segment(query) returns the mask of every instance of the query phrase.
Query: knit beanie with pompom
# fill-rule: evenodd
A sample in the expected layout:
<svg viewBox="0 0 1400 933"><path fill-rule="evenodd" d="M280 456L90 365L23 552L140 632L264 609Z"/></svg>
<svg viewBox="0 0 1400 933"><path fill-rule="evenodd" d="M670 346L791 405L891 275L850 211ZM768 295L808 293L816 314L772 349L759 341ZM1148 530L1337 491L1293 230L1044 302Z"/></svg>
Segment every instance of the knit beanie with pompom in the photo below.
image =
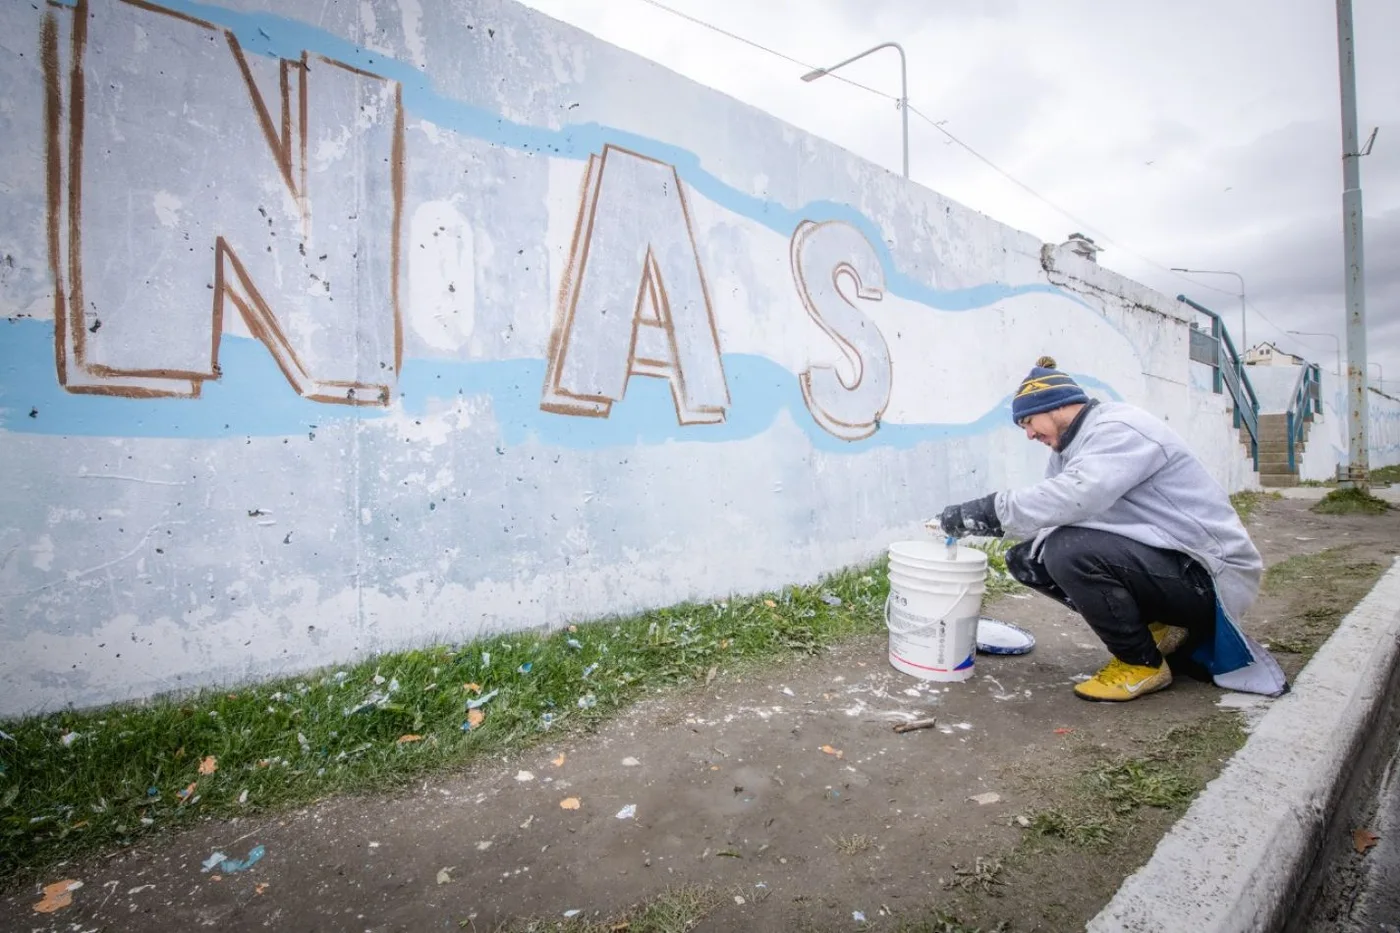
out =
<svg viewBox="0 0 1400 933"><path fill-rule="evenodd" d="M1012 402L1012 419L1019 425L1026 417L1074 404L1086 404L1090 401L1083 389L1068 375L1056 369L1056 362L1051 356L1042 356L1021 384Z"/></svg>

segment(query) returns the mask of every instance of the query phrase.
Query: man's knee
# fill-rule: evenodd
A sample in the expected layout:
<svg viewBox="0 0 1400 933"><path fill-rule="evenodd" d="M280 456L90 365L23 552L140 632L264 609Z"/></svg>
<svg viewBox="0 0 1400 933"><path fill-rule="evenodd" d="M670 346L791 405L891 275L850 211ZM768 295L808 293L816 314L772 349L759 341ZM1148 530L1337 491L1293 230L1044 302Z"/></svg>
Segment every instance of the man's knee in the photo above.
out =
<svg viewBox="0 0 1400 933"><path fill-rule="evenodd" d="M1007 571L1013 579L1024 585L1032 586L1043 580L1044 571L1036 566L1037 562L1031 556L1034 541L1023 541L1008 549L1005 555Z"/></svg>
<svg viewBox="0 0 1400 933"><path fill-rule="evenodd" d="M1049 576L1061 587L1073 586L1074 581L1097 566L1100 555L1094 545L1098 535L1089 530L1070 527L1056 530L1047 537L1041 552L1041 559Z"/></svg>

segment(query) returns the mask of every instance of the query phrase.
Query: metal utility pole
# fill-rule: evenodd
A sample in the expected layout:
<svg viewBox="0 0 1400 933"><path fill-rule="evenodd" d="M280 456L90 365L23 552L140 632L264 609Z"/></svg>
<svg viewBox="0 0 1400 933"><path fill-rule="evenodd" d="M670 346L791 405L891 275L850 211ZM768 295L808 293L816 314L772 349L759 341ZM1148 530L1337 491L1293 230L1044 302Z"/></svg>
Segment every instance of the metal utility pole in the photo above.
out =
<svg viewBox="0 0 1400 933"><path fill-rule="evenodd" d="M1367 364L1362 195L1360 185L1360 151L1357 126L1352 0L1336 0L1337 15L1343 151L1343 208L1347 321L1347 394L1349 414L1349 484L1365 490L1369 487Z"/></svg>
<svg viewBox="0 0 1400 933"><path fill-rule="evenodd" d="M899 53L901 74L901 97L898 104L902 114L903 150L903 176L909 179L909 141L908 118L907 62L904 49L898 42L884 42L830 67L816 69L801 76L802 82L810 82L832 73L849 64L885 48L893 48Z"/></svg>

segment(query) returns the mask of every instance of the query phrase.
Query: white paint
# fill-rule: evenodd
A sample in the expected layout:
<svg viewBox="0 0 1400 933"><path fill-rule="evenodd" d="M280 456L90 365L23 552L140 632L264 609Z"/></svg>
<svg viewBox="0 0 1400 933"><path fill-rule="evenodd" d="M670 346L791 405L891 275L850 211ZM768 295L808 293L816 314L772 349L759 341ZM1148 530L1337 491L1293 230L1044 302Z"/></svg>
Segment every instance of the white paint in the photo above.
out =
<svg viewBox="0 0 1400 933"><path fill-rule="evenodd" d="M475 268L473 254L473 232L469 223L450 201L430 201L419 205L414 212L409 230L410 266L408 315L415 333L432 348L454 351L466 345L473 333L475 322Z"/></svg>
<svg viewBox="0 0 1400 933"><path fill-rule="evenodd" d="M160 191L155 194L153 201L153 208L159 222L164 228L173 228L180 223L180 212L182 205L181 199L167 191Z"/></svg>
<svg viewBox="0 0 1400 933"><path fill-rule="evenodd" d="M39 570L46 572L52 569L54 554L54 544L51 535L45 534L40 536L36 543L28 548L32 555L33 566Z"/></svg>
<svg viewBox="0 0 1400 933"><path fill-rule="evenodd" d="M424 39L421 30L423 13L419 0L398 0L405 44L412 62L418 69L425 69L427 65Z"/></svg>

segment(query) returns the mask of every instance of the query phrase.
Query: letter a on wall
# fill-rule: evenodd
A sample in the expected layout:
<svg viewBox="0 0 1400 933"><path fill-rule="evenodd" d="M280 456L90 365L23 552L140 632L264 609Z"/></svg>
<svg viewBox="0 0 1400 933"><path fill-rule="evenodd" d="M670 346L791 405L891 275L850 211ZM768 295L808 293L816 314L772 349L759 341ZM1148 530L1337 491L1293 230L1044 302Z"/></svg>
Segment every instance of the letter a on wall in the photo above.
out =
<svg viewBox="0 0 1400 933"><path fill-rule="evenodd" d="M713 313L692 233L684 191L673 166L608 145L600 156L590 156L568 268L565 274L551 338L542 409L561 414L607 417L613 403L622 399L632 374L669 379L680 424L722 423L729 401Z"/></svg>

